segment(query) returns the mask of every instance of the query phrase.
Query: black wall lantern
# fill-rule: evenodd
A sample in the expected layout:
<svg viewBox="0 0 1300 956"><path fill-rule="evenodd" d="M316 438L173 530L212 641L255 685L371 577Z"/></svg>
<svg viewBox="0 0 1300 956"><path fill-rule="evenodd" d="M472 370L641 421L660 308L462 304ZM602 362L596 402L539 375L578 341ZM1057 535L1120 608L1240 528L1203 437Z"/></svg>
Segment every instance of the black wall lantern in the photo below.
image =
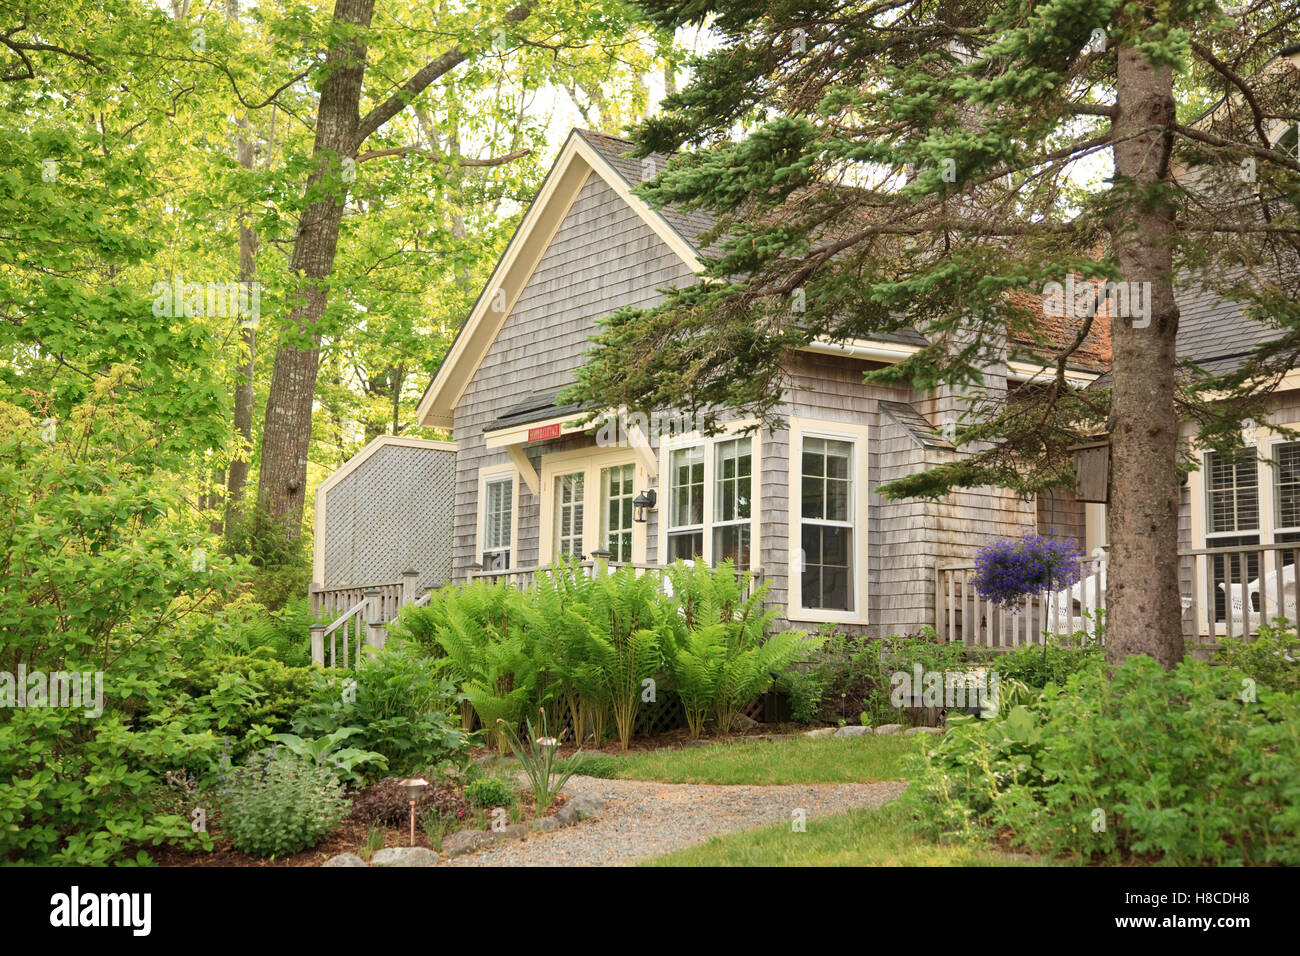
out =
<svg viewBox="0 0 1300 956"><path fill-rule="evenodd" d="M648 512L656 507L657 495L655 490L651 489L643 491L633 499L634 513L634 521L640 523L646 523L648 519Z"/></svg>

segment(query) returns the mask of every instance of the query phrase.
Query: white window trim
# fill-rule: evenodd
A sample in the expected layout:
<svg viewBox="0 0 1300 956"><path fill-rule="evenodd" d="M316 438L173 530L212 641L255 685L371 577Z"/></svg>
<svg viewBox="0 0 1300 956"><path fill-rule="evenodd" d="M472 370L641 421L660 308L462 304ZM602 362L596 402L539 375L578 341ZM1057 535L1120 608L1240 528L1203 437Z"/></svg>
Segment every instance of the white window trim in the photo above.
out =
<svg viewBox="0 0 1300 956"><path fill-rule="evenodd" d="M506 477L512 478L510 568L517 568L519 564L519 538L518 533L520 476L516 468L511 464L496 465L480 467L478 474L478 492L476 505L475 536L475 551L472 563L482 562L485 544L486 490L488 482Z"/></svg>
<svg viewBox="0 0 1300 956"><path fill-rule="evenodd" d="M1267 530L1268 538L1265 542L1263 536L1265 530L1261 527L1261 543L1274 543L1276 534L1289 534L1300 532L1300 524L1282 527L1278 522L1277 486L1280 472L1276 464L1277 458L1277 447L1282 444L1295 443L1300 444L1300 438L1292 438L1270 435L1266 443L1260 443L1268 460L1274 464L1263 465L1268 470L1261 474L1261 513L1264 507L1267 494L1268 515Z"/></svg>
<svg viewBox="0 0 1300 956"><path fill-rule="evenodd" d="M787 604L787 619L793 622L867 624L869 620L869 590L867 586L869 493L868 446L869 428L863 425L791 416L789 420L789 506L787 530L788 553ZM842 611L803 607L801 582L802 494L802 459L803 441L806 437L848 441L854 444L854 486L852 500L853 557L852 596L854 611Z"/></svg>
<svg viewBox="0 0 1300 956"><path fill-rule="evenodd" d="M750 552L752 569L761 568L761 552L762 464L763 444L758 427L747 435L739 434L749 427L760 424L757 419L749 418L727 423L717 435L705 436L696 431L661 439L659 450L659 482L657 510L658 516L657 549L659 564L666 564L668 530L698 530L695 525L669 529L669 498L671 494L671 453L675 450L696 446L704 448L704 476L703 525L698 528L702 535L702 559L707 566L713 566L713 529L722 526L714 522L716 445L747 436L751 442L751 491ZM737 522L726 522L724 526L734 526Z"/></svg>
<svg viewBox="0 0 1300 956"><path fill-rule="evenodd" d="M584 508L583 553L588 556L602 547L603 497L600 481L601 471L606 468L625 465L634 465L634 493L638 494L650 486L647 470L633 449L625 447L587 448L546 455L541 460L538 541L539 564L546 567L555 561L555 477L580 472L584 473ZM634 522L632 552L634 564L646 564L648 523Z"/></svg>

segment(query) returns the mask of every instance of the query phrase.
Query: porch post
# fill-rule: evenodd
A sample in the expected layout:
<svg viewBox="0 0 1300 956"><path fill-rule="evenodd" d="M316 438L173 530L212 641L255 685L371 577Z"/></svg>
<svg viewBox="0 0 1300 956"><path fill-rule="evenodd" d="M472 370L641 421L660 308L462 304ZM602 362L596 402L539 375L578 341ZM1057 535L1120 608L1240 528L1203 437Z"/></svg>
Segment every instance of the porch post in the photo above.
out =
<svg viewBox="0 0 1300 956"><path fill-rule="evenodd" d="M324 667L324 639L325 625L312 625L310 628L310 637L312 661L314 665Z"/></svg>
<svg viewBox="0 0 1300 956"><path fill-rule="evenodd" d="M409 604L413 604L417 596L418 582L419 572L415 570L407 570L402 572L402 594L401 603L404 605Z"/></svg>

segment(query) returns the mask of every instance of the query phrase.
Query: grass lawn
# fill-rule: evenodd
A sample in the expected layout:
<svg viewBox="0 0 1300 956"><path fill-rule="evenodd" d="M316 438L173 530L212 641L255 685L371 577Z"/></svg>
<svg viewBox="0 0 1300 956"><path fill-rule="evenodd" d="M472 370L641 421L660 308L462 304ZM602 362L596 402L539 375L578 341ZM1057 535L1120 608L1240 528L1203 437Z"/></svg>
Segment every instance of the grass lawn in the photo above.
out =
<svg viewBox="0 0 1300 956"><path fill-rule="evenodd" d="M888 736L878 738L872 736L855 738L738 740L682 749L666 749L619 756L592 756L579 772L602 777L656 781L670 783L761 785L828 783L855 783L903 779L898 766L901 756L921 745L917 737Z"/></svg>
<svg viewBox="0 0 1300 956"><path fill-rule="evenodd" d="M822 867L856 866L897 867L926 866L1023 866L1032 864L984 845L932 843L903 830L908 816L902 808L894 804L873 810L857 810L807 821L806 832L792 832L790 824L784 823L714 838L702 844L641 864L648 866L763 866L778 867L799 866Z"/></svg>

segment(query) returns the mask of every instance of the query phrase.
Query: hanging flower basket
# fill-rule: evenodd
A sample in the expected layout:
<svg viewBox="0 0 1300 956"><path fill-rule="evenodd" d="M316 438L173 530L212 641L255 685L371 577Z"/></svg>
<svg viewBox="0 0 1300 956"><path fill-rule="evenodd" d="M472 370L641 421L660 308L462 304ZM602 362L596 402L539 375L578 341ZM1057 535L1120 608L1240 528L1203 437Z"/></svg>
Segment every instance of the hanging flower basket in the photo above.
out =
<svg viewBox="0 0 1300 956"><path fill-rule="evenodd" d="M981 548L976 557L976 569L972 584L980 596L1003 607L1015 608L1026 595L1063 590L1077 583L1082 576L1081 553L1074 539L1059 540L1035 534L1029 534L1017 539L997 539Z"/></svg>

